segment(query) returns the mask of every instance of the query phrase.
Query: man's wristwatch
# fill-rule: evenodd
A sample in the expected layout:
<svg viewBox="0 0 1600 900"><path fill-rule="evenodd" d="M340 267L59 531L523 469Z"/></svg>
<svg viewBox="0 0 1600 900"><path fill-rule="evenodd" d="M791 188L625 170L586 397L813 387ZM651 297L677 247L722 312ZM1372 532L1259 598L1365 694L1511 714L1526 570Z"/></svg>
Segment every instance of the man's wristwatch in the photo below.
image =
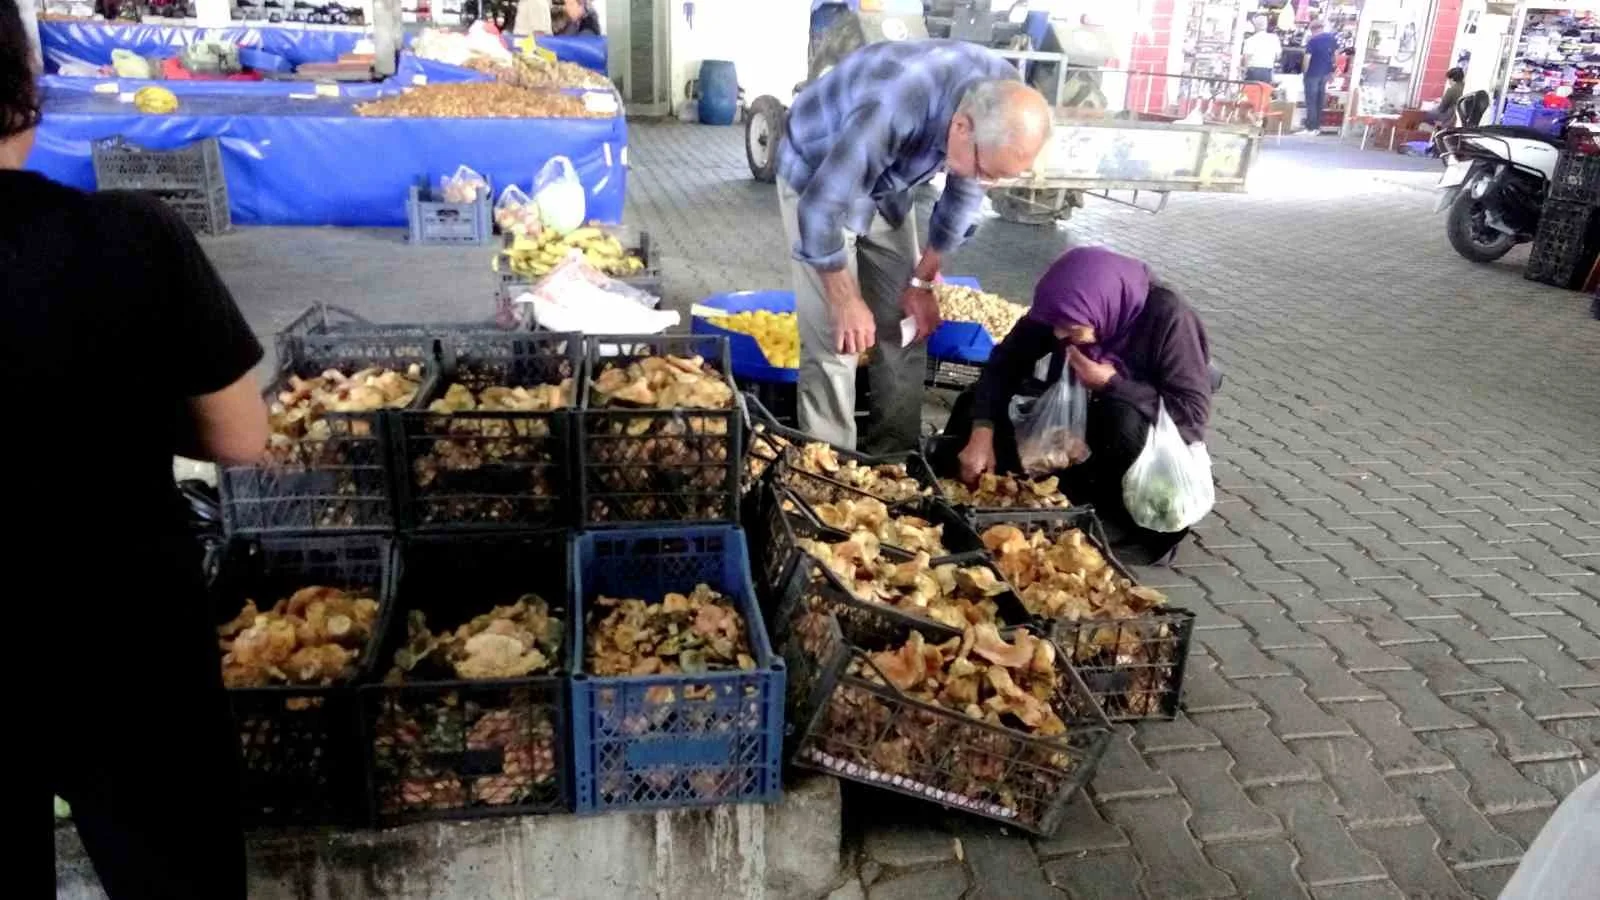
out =
<svg viewBox="0 0 1600 900"><path fill-rule="evenodd" d="M912 274L908 283L910 288L927 291L931 291L934 286L934 282L922 279Z"/></svg>

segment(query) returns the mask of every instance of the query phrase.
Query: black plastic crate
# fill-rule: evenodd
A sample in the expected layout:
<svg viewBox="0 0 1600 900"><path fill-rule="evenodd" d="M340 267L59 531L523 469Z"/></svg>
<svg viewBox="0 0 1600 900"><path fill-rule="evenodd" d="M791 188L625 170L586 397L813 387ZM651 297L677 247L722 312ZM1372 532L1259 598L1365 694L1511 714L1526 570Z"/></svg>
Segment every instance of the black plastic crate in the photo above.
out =
<svg viewBox="0 0 1600 900"><path fill-rule="evenodd" d="M918 452L874 457L833 447L841 461L850 460L861 466L904 465L907 475L918 483L921 493L914 497L875 493L848 483L837 475L823 473L809 469L803 459L803 446L788 446L779 462L776 480L797 498L809 504L829 503L866 498L876 499L892 507L916 502L924 498L941 498L942 494L932 469Z"/></svg>
<svg viewBox="0 0 1600 900"><path fill-rule="evenodd" d="M451 631L498 606L511 605L526 594L537 594L563 623L562 653L548 672L533 676L486 680L428 677L368 685L359 691L367 757L368 804L373 821L388 824L425 819L453 819L569 812L573 809L568 688L577 653L577 625L570 601L570 552L567 532L409 537L400 547L407 571L376 664L376 675L389 671L396 651L407 643L409 613L420 610L431 632Z"/></svg>
<svg viewBox="0 0 1600 900"><path fill-rule="evenodd" d="M1581 153L1570 147L1561 153L1547 195L1548 200L1593 206L1600 205L1600 153Z"/></svg>
<svg viewBox="0 0 1600 900"><path fill-rule="evenodd" d="M225 192L226 184L217 138L205 138L174 150L150 150L129 142L119 136L91 141L92 164L98 190L122 190L160 192L191 192L208 195L219 188Z"/></svg>
<svg viewBox="0 0 1600 900"><path fill-rule="evenodd" d="M586 386L578 418L579 516L585 527L668 522L738 522L744 423L735 392L729 409L600 408L592 405L592 389ZM732 391L731 368L728 346L723 337L688 335L654 335L650 336L594 336L587 339L586 379L591 383L607 369L653 355L700 356L711 369L721 373Z"/></svg>
<svg viewBox="0 0 1600 900"><path fill-rule="evenodd" d="M931 356L927 360L925 386L957 391L961 391L976 384L982 370L982 365L951 360L937 359Z"/></svg>
<svg viewBox="0 0 1600 900"><path fill-rule="evenodd" d="M1042 737L969 717L961 712L910 697L892 686L849 671L853 662L868 668L867 652L896 647L909 638L911 629L893 628L885 622L847 624L821 610L811 610L798 620L784 654L790 670L791 760L796 764L1001 822L1044 837L1055 833L1067 803L1091 778L1109 743L1112 730L1073 667L1057 654L1057 686L1051 705L1068 727L1065 735ZM950 639L949 630L918 628L930 644Z"/></svg>
<svg viewBox="0 0 1600 900"><path fill-rule="evenodd" d="M228 689L240 740L242 814L248 823L258 825L359 825L368 821L361 786L364 780L356 684L369 676L377 662L379 641L392 614L400 567L390 538L374 535L320 535L300 537L233 538L226 549L213 587L214 615L219 624L233 619L251 598L263 612L303 587L326 586L366 592L381 604L371 640L356 661L357 674L347 683L323 687L277 686Z"/></svg>
<svg viewBox="0 0 1600 900"><path fill-rule="evenodd" d="M574 595L579 608L578 652L588 654L585 640L594 601L601 596L659 602L669 592L687 593L703 582L729 599L744 618L754 669L632 676L598 676L585 672L587 656L580 657L572 691L574 764L578 812L675 808L776 800L781 794L785 665L772 651L750 579L748 548L741 530L724 524L586 532L573 543Z"/></svg>
<svg viewBox="0 0 1600 900"><path fill-rule="evenodd" d="M421 358L437 359L441 356L440 336L453 331L479 332L496 328L493 322L451 324L435 323L377 323L347 309L320 302L309 307L276 334L279 359L289 358L292 344L309 345L315 352L325 356L360 355L367 353L403 353ZM370 339L378 339L374 349L368 349Z"/></svg>
<svg viewBox="0 0 1600 900"><path fill-rule="evenodd" d="M401 412L399 433L402 528L424 531L561 527L575 523L571 407L549 411L474 411L436 412L425 409ZM442 397L453 383L477 393L488 387L531 387L569 382L573 393L581 389L581 335L491 330L442 332L436 342L444 368L429 401Z"/></svg>
<svg viewBox="0 0 1600 900"><path fill-rule="evenodd" d="M1110 719L1120 721L1175 717L1179 709L1196 614L1180 607L1162 606L1137 616L1111 619L1050 619L1037 616L1035 620L1072 659L1093 696ZM1101 522L1090 507L1059 510L999 510L973 514L973 529L980 534L997 525L1012 525L1027 533L1040 529L1051 541L1070 530L1081 530L1119 576L1137 585L1137 581L1110 550Z"/></svg>
<svg viewBox="0 0 1600 900"><path fill-rule="evenodd" d="M1551 200L1544 205L1537 232L1524 273L1526 279L1564 288L1579 288L1600 245L1600 215L1596 215L1595 206Z"/></svg>
<svg viewBox="0 0 1600 900"><path fill-rule="evenodd" d="M963 447L957 445L959 438L951 435L939 434L926 437L923 442L923 457L939 480L954 479L957 473L957 456ZM977 507L955 501L941 484L941 495L953 506L964 514L1011 513L1023 513L1035 511L1061 512L1071 510L1089 510L1090 506L1059 506L1049 507L1027 506L995 507ZM1016 478L1032 481L1037 480L1021 474L1014 474Z"/></svg>
<svg viewBox="0 0 1600 900"><path fill-rule="evenodd" d="M327 435L301 438L283 458L268 465L218 467L225 527L230 534L247 534L320 531L393 531L397 526L394 475L395 410L355 413L324 413ZM410 406L420 406L433 390L438 374L437 361L414 340L377 335L333 334L290 338L281 345L280 373L264 396L271 406L291 376L312 377L332 368L351 373L371 365L404 371L414 364L421 370L421 384Z"/></svg>

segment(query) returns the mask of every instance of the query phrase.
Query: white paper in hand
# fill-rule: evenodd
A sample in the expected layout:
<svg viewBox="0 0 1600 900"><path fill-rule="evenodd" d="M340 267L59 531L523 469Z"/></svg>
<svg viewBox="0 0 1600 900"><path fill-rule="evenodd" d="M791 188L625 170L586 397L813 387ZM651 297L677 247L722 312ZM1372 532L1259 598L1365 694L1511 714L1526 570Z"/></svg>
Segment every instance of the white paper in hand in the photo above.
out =
<svg viewBox="0 0 1600 900"><path fill-rule="evenodd" d="M917 324L914 317L906 317L900 321L901 343L902 348L907 347L915 340L917 333Z"/></svg>

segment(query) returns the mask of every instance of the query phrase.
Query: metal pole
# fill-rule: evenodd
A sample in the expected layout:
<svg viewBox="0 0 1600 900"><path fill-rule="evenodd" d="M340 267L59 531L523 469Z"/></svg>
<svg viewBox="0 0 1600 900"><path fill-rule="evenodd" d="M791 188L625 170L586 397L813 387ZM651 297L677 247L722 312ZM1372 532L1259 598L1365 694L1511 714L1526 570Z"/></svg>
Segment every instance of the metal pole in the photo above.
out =
<svg viewBox="0 0 1600 900"><path fill-rule="evenodd" d="M38 72L43 73L41 46L37 18L36 0L19 0L18 4L21 21L24 33L27 37L30 47L30 59Z"/></svg>

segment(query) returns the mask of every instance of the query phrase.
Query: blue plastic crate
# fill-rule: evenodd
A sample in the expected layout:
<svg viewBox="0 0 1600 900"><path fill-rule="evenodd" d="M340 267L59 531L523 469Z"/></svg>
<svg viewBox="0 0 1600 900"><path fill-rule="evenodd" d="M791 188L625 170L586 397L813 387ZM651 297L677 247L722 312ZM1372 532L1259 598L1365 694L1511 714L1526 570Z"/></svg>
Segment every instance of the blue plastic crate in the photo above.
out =
<svg viewBox="0 0 1600 900"><path fill-rule="evenodd" d="M943 361L973 363L983 363L987 361L995 345L994 341L982 326L971 322L947 322L942 323L928 340L928 356L931 361ZM971 276L944 276L943 282L951 285L981 290L979 279Z"/></svg>
<svg viewBox="0 0 1600 900"><path fill-rule="evenodd" d="M696 316L691 319L691 333L728 337L733 374L738 378L766 384L777 383L795 384L798 379L798 369L783 368L770 365L763 351L752 336L718 327L713 319ZM744 291L718 294L700 301L699 305L732 313L762 310L779 313L794 313L797 306L793 291L768 290L764 291Z"/></svg>
<svg viewBox="0 0 1600 900"><path fill-rule="evenodd" d="M581 534L572 545L579 665L572 687L573 755L578 812L702 806L741 802L771 802L781 795L785 676L783 663L773 654L752 585L745 534L734 526L711 525L673 528L637 528ZM669 592L688 592L702 582L733 600L744 617L756 670L666 675L603 677L587 675L586 615L594 599L600 595L658 602Z"/></svg>

